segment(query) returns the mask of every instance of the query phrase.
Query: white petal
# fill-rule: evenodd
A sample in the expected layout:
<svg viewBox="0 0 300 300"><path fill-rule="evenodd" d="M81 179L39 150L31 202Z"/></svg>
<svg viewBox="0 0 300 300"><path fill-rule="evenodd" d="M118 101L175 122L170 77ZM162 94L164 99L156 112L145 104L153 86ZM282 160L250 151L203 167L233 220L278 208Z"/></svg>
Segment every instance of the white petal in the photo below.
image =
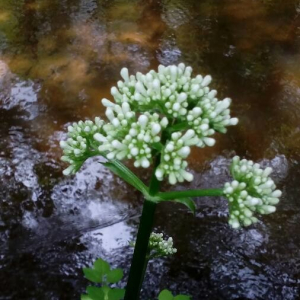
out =
<svg viewBox="0 0 300 300"><path fill-rule="evenodd" d="M154 124L151 130L152 135L156 135L160 132L161 128L161 126L160 125L156 123L157 124Z"/></svg>
<svg viewBox="0 0 300 300"><path fill-rule="evenodd" d="M201 84L203 86L201 87L206 87L207 86L211 83L212 79L213 78L209 75L208 75L206 76L205 76Z"/></svg>
<svg viewBox="0 0 300 300"><path fill-rule="evenodd" d="M112 109L115 105L115 103L114 103L109 100L105 98L103 98L101 102L102 102L102 104L106 107L112 107Z"/></svg>
<svg viewBox="0 0 300 300"><path fill-rule="evenodd" d="M143 129L145 128L148 122L148 117L145 115L141 115L138 120L138 122Z"/></svg>
<svg viewBox="0 0 300 300"><path fill-rule="evenodd" d="M216 139L210 138L204 137L206 138L203 138L204 143L208 146L214 146L216 141L214 140Z"/></svg>
<svg viewBox="0 0 300 300"><path fill-rule="evenodd" d="M122 68L120 73L125 82L128 83L129 81L129 73L127 68Z"/></svg>

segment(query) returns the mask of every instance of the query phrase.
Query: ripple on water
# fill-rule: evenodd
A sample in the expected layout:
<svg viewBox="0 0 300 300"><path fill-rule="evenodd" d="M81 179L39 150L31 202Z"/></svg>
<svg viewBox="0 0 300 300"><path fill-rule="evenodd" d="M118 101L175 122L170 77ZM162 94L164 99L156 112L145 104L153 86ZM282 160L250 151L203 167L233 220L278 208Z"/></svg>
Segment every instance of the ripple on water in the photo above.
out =
<svg viewBox="0 0 300 300"><path fill-rule="evenodd" d="M141 200L133 191L101 166L96 158L88 161L76 176L64 178L61 173L63 167L59 159L61 152L57 143L63 136L61 131L66 123L102 113L99 98L109 97L109 89L119 76L120 67L127 66L133 74L137 71L145 72L161 63L169 64L183 61L202 73L211 73L221 96L228 95L234 97L233 108L241 120L240 125L221 138L213 149L203 149L192 154L191 163L195 179L192 185L180 185L177 189L220 187L230 178L227 169L233 148L239 155L261 161L264 165L274 167L275 181L284 192L276 214L265 216L260 223L235 232L227 225L228 209L225 198L196 198L197 212L193 218L181 204L161 203L156 213L155 229L173 237L179 253L170 258L150 262L143 290L143 299L155 298L160 290L168 288L177 293L191 294L195 300L248 299L296 300L299 294L300 278L300 238L298 234L300 217L299 124L299 51L298 35L299 4L297 0L281 1L200 1L196 0L106 1L87 0L71 1L35 1L0 1L0 87L0 182L0 290L2 299L49 299L53 300L78 299L88 284L80 268L91 264L98 256L106 259L115 267L123 267L127 276L133 249L126 243L135 237ZM4 77L7 87L4 94L1 84ZM140 171L141 177L148 179L145 172Z"/></svg>
<svg viewBox="0 0 300 300"><path fill-rule="evenodd" d="M38 101L37 96L40 88L39 84L37 84L30 80L26 81L21 80L17 78L10 78L10 85L9 92L7 92L7 96L0 103L0 108L9 111L15 108L22 114L20 118L27 120L32 120L38 116L39 112L39 107L37 101Z"/></svg>

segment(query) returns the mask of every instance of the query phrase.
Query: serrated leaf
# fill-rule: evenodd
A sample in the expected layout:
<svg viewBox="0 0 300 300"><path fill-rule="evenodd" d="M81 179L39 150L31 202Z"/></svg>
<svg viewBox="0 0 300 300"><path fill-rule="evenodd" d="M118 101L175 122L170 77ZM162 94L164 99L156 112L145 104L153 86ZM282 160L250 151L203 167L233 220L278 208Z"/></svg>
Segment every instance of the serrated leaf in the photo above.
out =
<svg viewBox="0 0 300 300"><path fill-rule="evenodd" d="M129 184L131 185L141 192L146 196L148 196L148 189L146 185L130 170L124 165L119 161L115 159L113 159L108 162L102 164L109 169L114 173L120 177Z"/></svg>
<svg viewBox="0 0 300 300"><path fill-rule="evenodd" d="M123 270L119 268L115 269L114 269L110 271L107 275L107 282L110 283L116 283L122 279L123 277Z"/></svg>
<svg viewBox="0 0 300 300"><path fill-rule="evenodd" d="M158 299L159 300L173 300L173 296L171 292L165 289L166 290L164 290L159 294Z"/></svg>
<svg viewBox="0 0 300 300"><path fill-rule="evenodd" d="M191 198L182 198L180 199L175 199L174 201L182 204L189 208L194 215L196 211L196 206L194 202Z"/></svg>
<svg viewBox="0 0 300 300"><path fill-rule="evenodd" d="M108 274L110 271L110 266L107 262L100 258L96 260L94 264L94 268L97 273L102 280L102 278L103 276Z"/></svg>
<svg viewBox="0 0 300 300"><path fill-rule="evenodd" d="M191 300L190 296L183 295L179 295L175 297L174 300Z"/></svg>
<svg viewBox="0 0 300 300"><path fill-rule="evenodd" d="M108 299L111 300L120 300L124 298L125 294L125 289L124 289L114 288L116 289L111 289L108 294Z"/></svg>
<svg viewBox="0 0 300 300"><path fill-rule="evenodd" d="M105 299L105 295L102 289L103 288L94 287L90 286L87 288L88 296L93 300L103 300Z"/></svg>
<svg viewBox="0 0 300 300"><path fill-rule="evenodd" d="M102 277L97 270L89 268L83 268L83 271L86 278L90 281L96 283L101 283L102 281Z"/></svg>
<svg viewBox="0 0 300 300"><path fill-rule="evenodd" d="M91 298L87 295L83 294L82 296L81 294L81 300L92 300L92 298Z"/></svg>

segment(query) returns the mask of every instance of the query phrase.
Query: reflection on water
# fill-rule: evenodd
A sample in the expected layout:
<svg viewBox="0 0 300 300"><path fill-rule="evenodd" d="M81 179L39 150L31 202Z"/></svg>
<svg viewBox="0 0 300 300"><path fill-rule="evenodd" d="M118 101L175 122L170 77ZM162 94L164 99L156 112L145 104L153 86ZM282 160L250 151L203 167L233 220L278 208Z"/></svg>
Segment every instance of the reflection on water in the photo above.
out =
<svg viewBox="0 0 300 300"><path fill-rule="evenodd" d="M74 178L64 178L61 173L63 166L59 159L61 152L58 145L69 122L104 114L99 101L103 97L110 97L110 87L118 80L121 67L126 66L133 72L145 72L161 63L168 64L183 62L192 65L196 72L210 73L221 96L230 95L234 100L233 114L240 117L240 125L219 137L217 145L211 149L195 150L192 154L192 162L195 178L193 188L220 186L228 179L227 169L230 157L236 153L272 166L275 170L275 179L285 193L276 214L264 218L263 222L239 231L232 231L227 224L227 203L217 198L197 199L198 210L195 219L180 205L161 204L157 211L156 228L174 237L178 252L172 259L151 261L143 290L143 299L153 298L159 290L167 287L175 292L194 295L194 299L298 299L300 294L300 238L297 234L300 220L299 196L300 192L300 125L299 20L300 6L297 0L216 1L178 0L114 0L110 1L88 0L47 1L43 0L1 0L0 5L0 124L0 299L77 299L87 284L80 269L101 256L115 266L122 266L127 274L132 253L128 243L135 236L142 200L139 195L101 166L99 158L90 159Z"/></svg>

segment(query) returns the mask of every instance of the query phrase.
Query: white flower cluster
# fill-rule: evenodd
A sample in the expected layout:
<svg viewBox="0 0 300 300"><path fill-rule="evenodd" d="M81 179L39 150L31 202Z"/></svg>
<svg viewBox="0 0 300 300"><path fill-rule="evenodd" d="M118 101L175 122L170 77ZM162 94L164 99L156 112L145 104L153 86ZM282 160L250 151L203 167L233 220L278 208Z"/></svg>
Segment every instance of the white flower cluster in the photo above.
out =
<svg viewBox="0 0 300 300"><path fill-rule="evenodd" d="M218 101L215 97L217 93L215 90L210 90L208 86L212 80L210 75L203 77L199 74L194 78L191 77L192 71L192 67L187 67L182 63L177 66L173 65L167 67L160 65L156 73L153 69L145 75L138 72L136 75L130 75L127 68L121 69L121 75L124 80L117 83L118 87L112 87L111 93L117 103L121 105L122 103L127 102L139 111L147 110L148 111L158 111L164 114L169 118L177 118L185 121L191 106L201 108L201 112L197 116L209 120L209 124L216 130L224 132L226 126L236 125L238 121L236 118L230 118L230 113L229 108L231 101L228 97L222 101Z"/></svg>
<svg viewBox="0 0 300 300"><path fill-rule="evenodd" d="M213 146L215 143L215 139L208 137L215 133L215 129L210 128L209 118L203 118L201 117L203 110L199 107L194 107L188 114L187 118L189 126L194 130L198 139L197 138L196 146L203 148L205 145L209 146Z"/></svg>
<svg viewBox="0 0 300 300"><path fill-rule="evenodd" d="M103 99L102 104L107 107L106 114L110 122L103 127L106 133L106 136L102 134L98 133L94 135L94 139L101 143L98 149L102 152L107 151L107 158L110 159L116 158L120 160L126 158L135 160L134 165L137 167L149 168L152 155L152 144L160 142L161 138L161 132L168 124L168 119L165 117L160 120L160 116L156 113L151 114L147 112L136 117L136 114L131 109L128 103L124 102L121 106L113 103L106 99Z"/></svg>
<svg viewBox="0 0 300 300"><path fill-rule="evenodd" d="M89 120L85 121L86 122L80 121L78 123L74 123L68 127L68 139L65 141L60 141L60 145L63 150L63 155L61 158L62 161L68 162L71 165L63 171L63 174L66 175L74 174L81 166L85 160L91 156L90 149L90 144L93 140L94 133L95 134L103 131L102 126L103 128L104 121L97 117L96 117L94 122Z"/></svg>
<svg viewBox="0 0 300 300"><path fill-rule="evenodd" d="M122 81L118 81L117 86L110 89L116 103L104 98L101 103L106 107L107 124L101 121L101 130L94 128L98 124L84 122L80 122L72 127L72 141L62 142L62 149L66 150L63 160L75 166L69 168L66 174L73 173L79 169L74 164L74 155L78 160L86 159L86 154L90 147L95 152L95 144L98 152L105 155L107 159L133 159L135 167L149 168L152 160L153 150L162 149L161 163L156 172L158 180L168 177L170 183L174 184L185 180L192 181L194 176L185 170L188 164L186 160L190 152L190 146L202 147L215 145L215 139L211 137L216 131L225 133L227 126L236 125L239 120L230 117L229 107L232 101L228 98L220 102L216 97L216 90L210 90L208 86L212 79L210 75L204 77L198 75L192 79L192 68L181 63L177 66L164 66L160 65L157 73L153 70L144 75L139 72L135 75L129 75L127 67L121 70ZM90 130L86 136L86 130Z"/></svg>
<svg viewBox="0 0 300 300"><path fill-rule="evenodd" d="M216 130L225 134L227 130L226 127L229 126L237 125L239 119L230 117L230 110L228 109L231 103L231 99L227 98L226 97L223 101L219 101L215 98L213 98L217 92L213 90L208 94L204 100L198 103L198 106L194 107L187 115L187 120L190 127L194 129L199 140L199 142L195 145L199 147L212 146L215 144L215 139L208 137L214 135Z"/></svg>
<svg viewBox="0 0 300 300"><path fill-rule="evenodd" d="M182 136L181 132L176 132L171 135L171 140L167 142L165 147L162 152L161 161L160 165L158 166L155 174L158 180L162 181L167 174L170 184L176 184L177 181L182 182L185 180L191 182L193 179L193 175L185 170L187 168L188 164L186 160L191 151L190 146L195 144L197 142L197 138L195 137L195 133L191 128Z"/></svg>
<svg viewBox="0 0 300 300"><path fill-rule="evenodd" d="M157 257L171 255L176 253L177 251L177 249L173 247L173 241L172 237L167 238L169 239L164 239L163 234L161 233L151 233L151 235L149 241L149 247L150 251L154 252L154 254L152 254L152 257Z"/></svg>
<svg viewBox="0 0 300 300"><path fill-rule="evenodd" d="M257 218L252 215L256 212L263 214L269 214L276 211L275 205L279 203L279 198L282 193L280 190L276 190L276 186L273 180L269 176L272 172L272 168L261 169L259 164L249 161L245 159L241 160L237 155L233 160L230 169L232 175L235 180L230 183L226 183L224 187L224 195L229 199L229 209L230 213L229 224L234 228L238 228L242 225L248 226L253 223L257 222Z"/></svg>

